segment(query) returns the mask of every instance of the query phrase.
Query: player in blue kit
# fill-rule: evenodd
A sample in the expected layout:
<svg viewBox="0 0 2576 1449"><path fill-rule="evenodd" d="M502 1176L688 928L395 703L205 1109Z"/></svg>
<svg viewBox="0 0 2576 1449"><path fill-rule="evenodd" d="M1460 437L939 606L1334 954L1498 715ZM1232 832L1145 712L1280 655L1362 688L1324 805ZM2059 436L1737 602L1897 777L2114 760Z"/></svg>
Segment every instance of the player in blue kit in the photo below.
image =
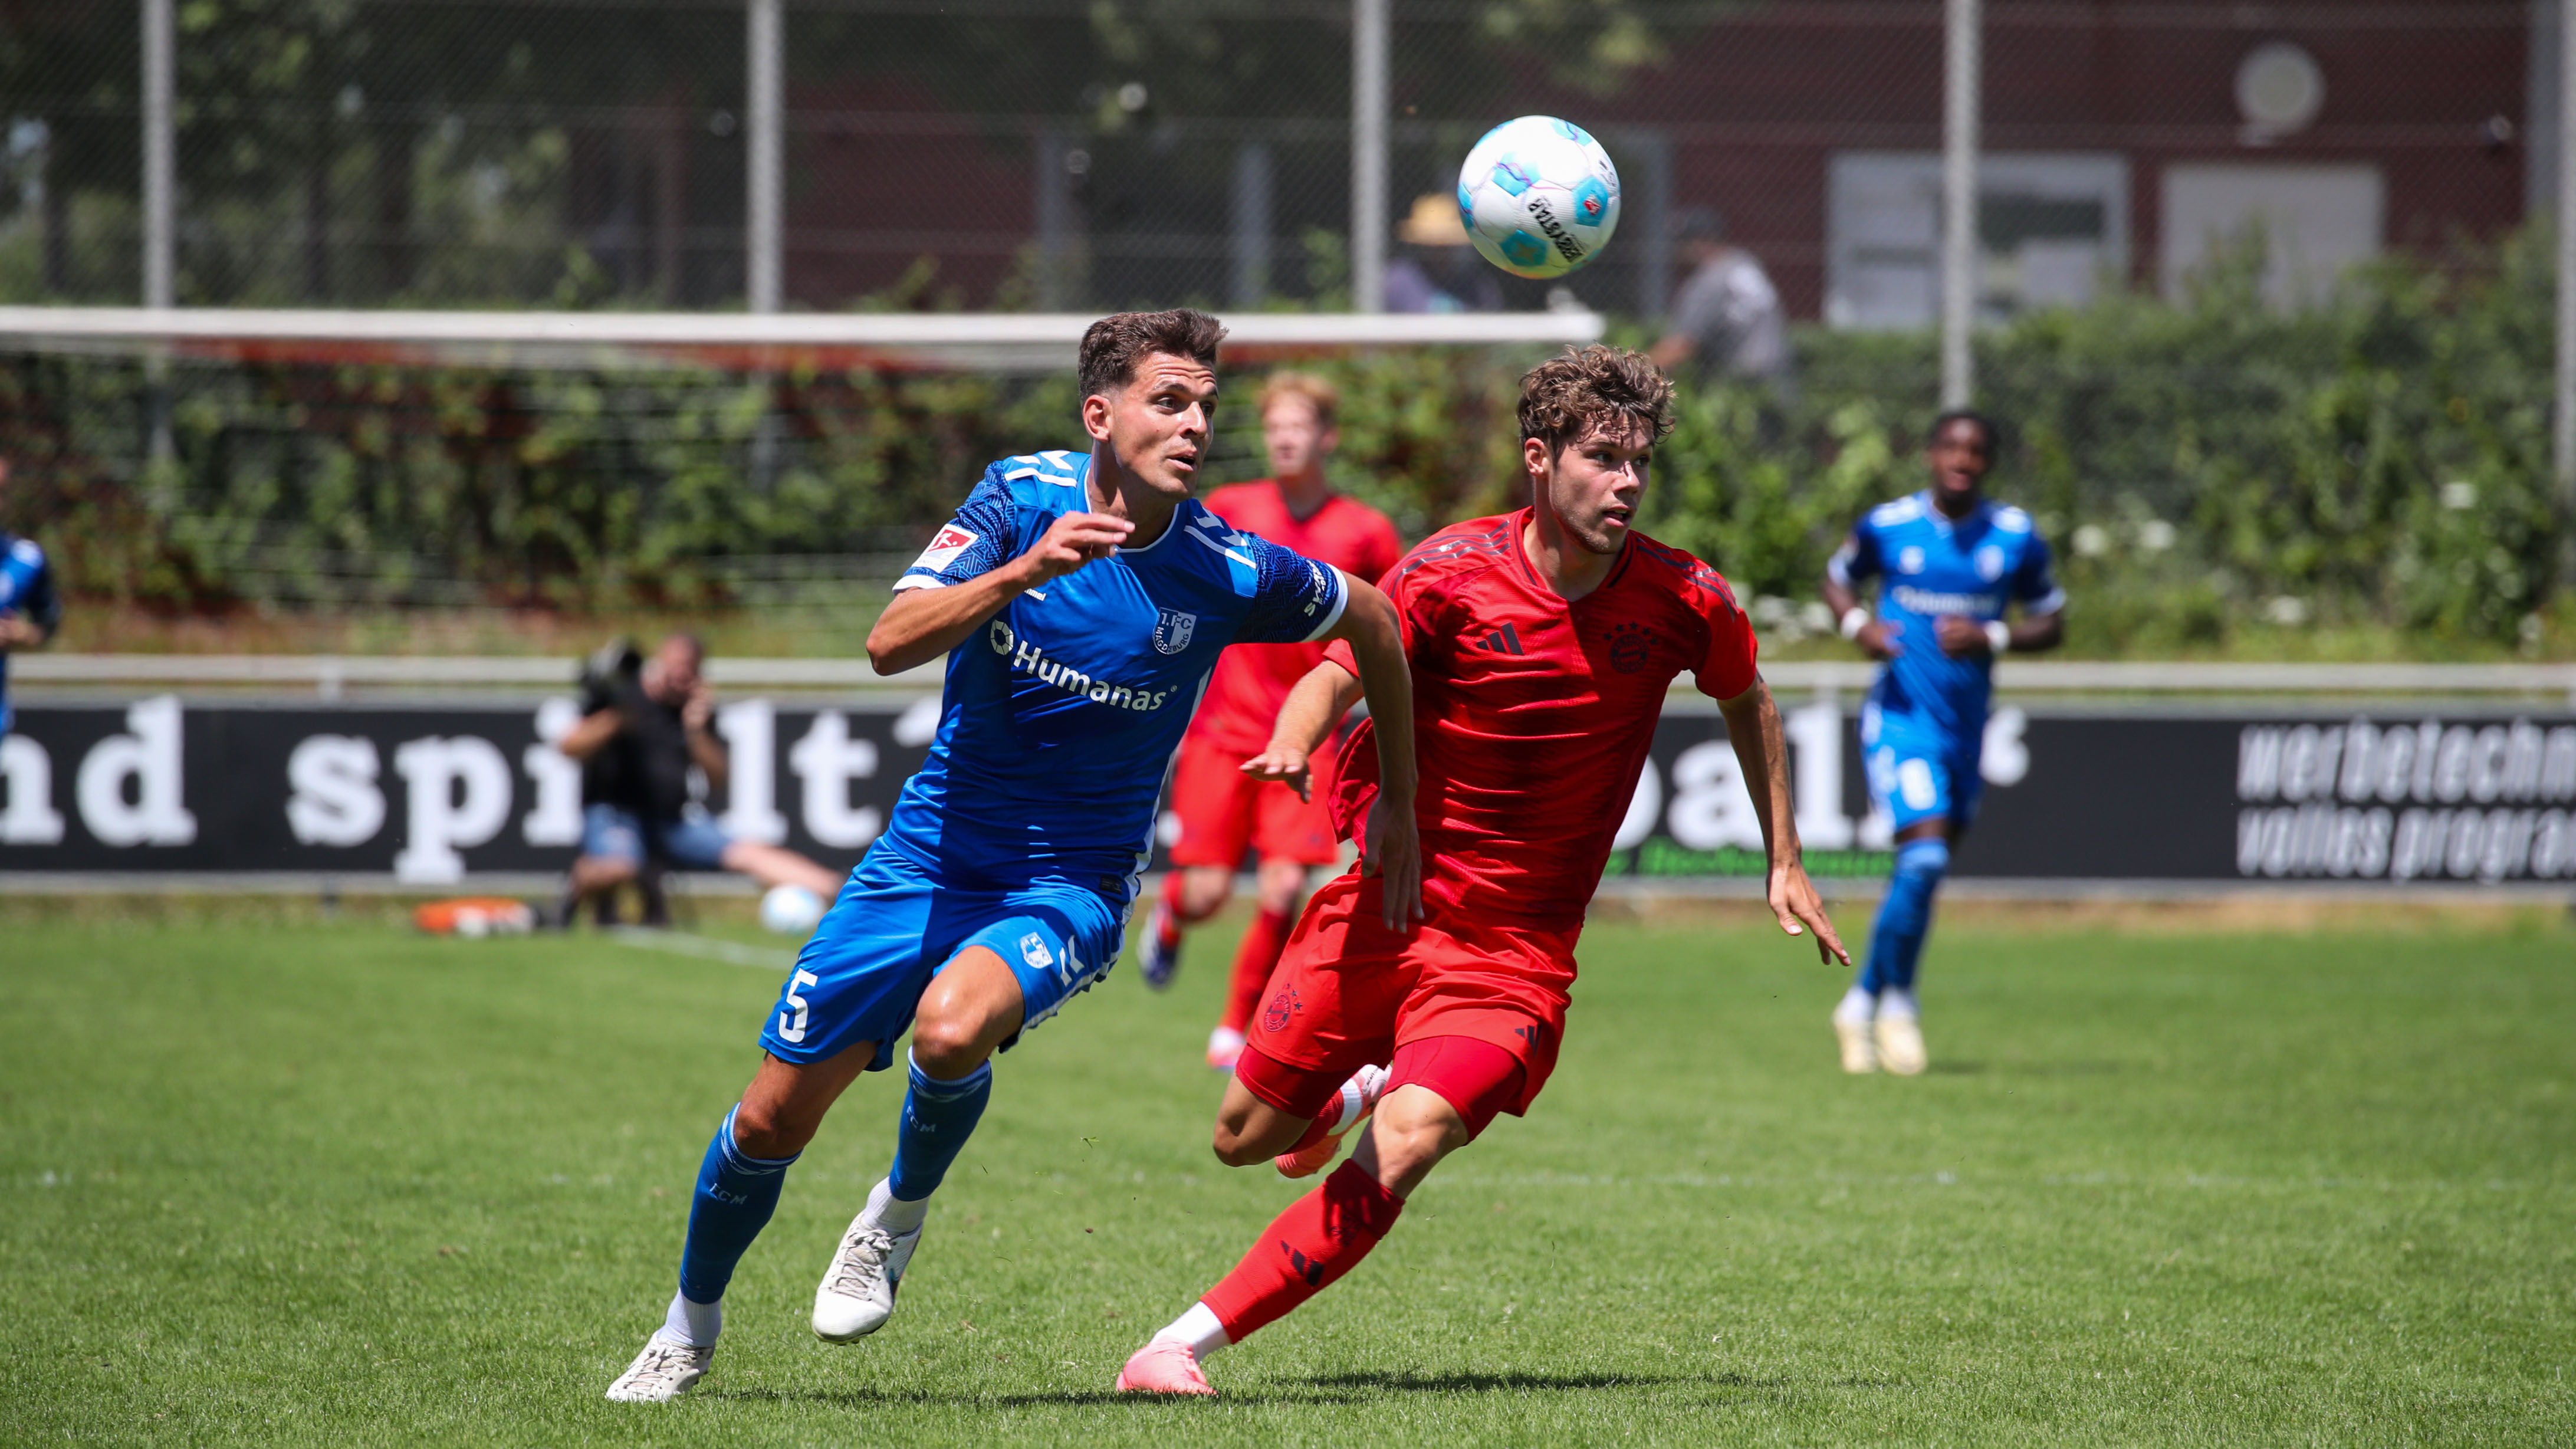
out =
<svg viewBox="0 0 2576 1449"><path fill-rule="evenodd" d="M2065 597L2053 578L2049 551L2024 510L1983 498L1981 484L1994 463L1998 439L1993 421L1965 410L1945 412L1933 425L1928 453L1934 483L1927 490L1878 506L1862 519L1829 563L1822 593L1846 635L1884 664L1864 703L1861 732L1869 789L1894 822L1895 866L1859 975L1833 1015L1845 1071L1918 1074L1927 1066L1914 987L1916 970L1952 847L1973 821L1982 786L1980 761L1994 659L2007 651L2044 651L2062 641ZM1874 575L1882 579L1875 614L1859 601L1859 586ZM2017 603L2023 617L2007 623L2007 609Z"/></svg>
<svg viewBox="0 0 2576 1449"><path fill-rule="evenodd" d="M1394 609L1374 585L1230 527L1190 496L1211 432L1219 324L1184 310L1105 317L1085 333L1078 363L1090 453L1048 452L996 462L911 569L867 641L873 667L887 675L948 655L942 715L926 764L904 785L890 822L803 950L761 1037L765 1060L710 1144L697 1181L675 1296L662 1326L607 1394L614 1401L668 1401L705 1374L721 1325L721 1299L738 1261L774 1211L784 1174L844 1089L864 1071L890 1068L895 1040L912 1029L908 1079L891 1170L850 1225L817 1290L811 1326L825 1341L850 1342L883 1326L922 1232L930 1197L974 1129L990 1094L990 1059L1102 977L1117 958L1149 853L1162 779L1221 651L1231 643L1349 640L1388 746L1380 759L1401 800L1371 815L1365 869L1384 876L1389 926L1419 913L1420 860L1413 815L1410 684Z"/></svg>
<svg viewBox="0 0 2576 1449"><path fill-rule="evenodd" d="M61 610L46 554L36 542L0 528L0 736L6 736L13 720L7 697L7 669L11 651L39 647L49 641L59 626ZM8 461L0 458L0 502L5 502L9 473Z"/></svg>

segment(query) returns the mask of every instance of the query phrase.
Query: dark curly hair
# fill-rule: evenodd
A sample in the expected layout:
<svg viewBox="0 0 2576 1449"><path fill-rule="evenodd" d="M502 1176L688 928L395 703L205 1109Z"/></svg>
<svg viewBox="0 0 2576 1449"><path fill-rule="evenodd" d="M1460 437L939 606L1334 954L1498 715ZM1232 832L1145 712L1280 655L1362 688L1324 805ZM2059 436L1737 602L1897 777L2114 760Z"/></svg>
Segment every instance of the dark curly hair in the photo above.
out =
<svg viewBox="0 0 2576 1449"><path fill-rule="evenodd" d="M1087 329L1079 347L1078 380L1085 397L1111 393L1132 381L1138 364L1146 355L1163 354L1190 358L1213 370L1225 330L1215 317L1189 308L1164 311L1116 313L1098 320Z"/></svg>
<svg viewBox="0 0 2576 1449"><path fill-rule="evenodd" d="M1665 437L1672 429L1672 384L1646 356L1634 351L1597 344L1565 351L1524 375L1517 411L1522 438L1544 440L1551 454L1600 430L1622 422L1646 424L1653 439Z"/></svg>

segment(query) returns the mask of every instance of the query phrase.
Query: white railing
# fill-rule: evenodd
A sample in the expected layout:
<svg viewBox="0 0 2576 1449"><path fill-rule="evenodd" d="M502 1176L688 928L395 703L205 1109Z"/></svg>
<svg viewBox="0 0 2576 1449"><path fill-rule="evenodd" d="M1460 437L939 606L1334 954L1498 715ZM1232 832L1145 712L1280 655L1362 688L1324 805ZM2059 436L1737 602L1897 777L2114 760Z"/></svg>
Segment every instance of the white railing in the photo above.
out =
<svg viewBox="0 0 2576 1449"><path fill-rule="evenodd" d="M1998 688L2009 694L2449 695L2557 695L2576 705L2576 664L2303 664L2009 660L1998 666ZM31 652L11 658L11 683L43 687L183 686L289 688L335 699L350 686L393 689L569 687L579 666L571 657L462 657L89 654ZM918 692L939 687L943 666L936 661L892 677L878 677L864 659L776 659L715 657L705 666L709 681L724 688ZM1763 672L1778 693L1852 693L1867 689L1875 667L1859 661L1769 662Z"/></svg>
<svg viewBox="0 0 2576 1449"><path fill-rule="evenodd" d="M541 366L667 364L751 367L876 365L1070 370L1080 339L1095 313L607 313L0 306L0 347L120 353L158 347L183 356ZM1590 310L1452 314L1222 313L1230 356L1256 356L1380 347L1546 345L1597 341L1607 323Z"/></svg>

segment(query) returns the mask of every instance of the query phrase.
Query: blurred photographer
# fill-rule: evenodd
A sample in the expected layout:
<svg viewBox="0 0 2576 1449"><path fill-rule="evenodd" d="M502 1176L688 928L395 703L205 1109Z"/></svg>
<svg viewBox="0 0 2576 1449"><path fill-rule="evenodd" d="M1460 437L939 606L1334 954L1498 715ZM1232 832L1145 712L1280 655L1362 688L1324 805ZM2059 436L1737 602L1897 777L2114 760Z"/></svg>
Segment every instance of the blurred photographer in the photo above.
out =
<svg viewBox="0 0 2576 1449"><path fill-rule="evenodd" d="M559 918L567 926L583 900L601 896L600 921L614 921L614 891L661 865L748 875L765 888L783 884L804 887L827 904L840 889L841 876L791 850L731 837L691 799L689 773L694 765L712 786L725 783L729 764L726 746L712 731L715 697L701 676L704 648L691 634L672 634L647 658L621 639L592 658L582 675L582 719L556 743L557 750L583 766L584 837ZM646 924L663 924L659 895L646 880Z"/></svg>

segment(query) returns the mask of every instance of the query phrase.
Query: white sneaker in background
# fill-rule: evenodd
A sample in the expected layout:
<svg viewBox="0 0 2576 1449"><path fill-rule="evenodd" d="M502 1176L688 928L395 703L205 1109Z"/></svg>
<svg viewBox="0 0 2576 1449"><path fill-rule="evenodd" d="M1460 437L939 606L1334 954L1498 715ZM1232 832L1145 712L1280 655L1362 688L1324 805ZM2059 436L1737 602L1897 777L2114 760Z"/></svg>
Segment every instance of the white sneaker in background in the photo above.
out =
<svg viewBox="0 0 2576 1449"><path fill-rule="evenodd" d="M1839 1044L1842 1069L1849 1074L1870 1074L1878 1071L1879 1063L1870 1020L1849 1020L1838 1013L1832 1020Z"/></svg>
<svg viewBox="0 0 2576 1449"><path fill-rule="evenodd" d="M1243 1033L1221 1025L1211 1030L1205 1059L1212 1069L1223 1072L1233 1072L1246 1042Z"/></svg>
<svg viewBox="0 0 2576 1449"><path fill-rule="evenodd" d="M1839 1044L1843 1071L1852 1074L1871 1074L1879 1069L1878 1055L1872 1039L1872 1026L1876 1003L1874 996L1855 985L1836 1006L1832 1020Z"/></svg>
<svg viewBox="0 0 2576 1449"><path fill-rule="evenodd" d="M1904 1076L1918 1075L1927 1069L1928 1059L1918 1020L1911 1016L1890 1016L1882 1012L1875 1021L1875 1043L1879 1062L1889 1073Z"/></svg>

